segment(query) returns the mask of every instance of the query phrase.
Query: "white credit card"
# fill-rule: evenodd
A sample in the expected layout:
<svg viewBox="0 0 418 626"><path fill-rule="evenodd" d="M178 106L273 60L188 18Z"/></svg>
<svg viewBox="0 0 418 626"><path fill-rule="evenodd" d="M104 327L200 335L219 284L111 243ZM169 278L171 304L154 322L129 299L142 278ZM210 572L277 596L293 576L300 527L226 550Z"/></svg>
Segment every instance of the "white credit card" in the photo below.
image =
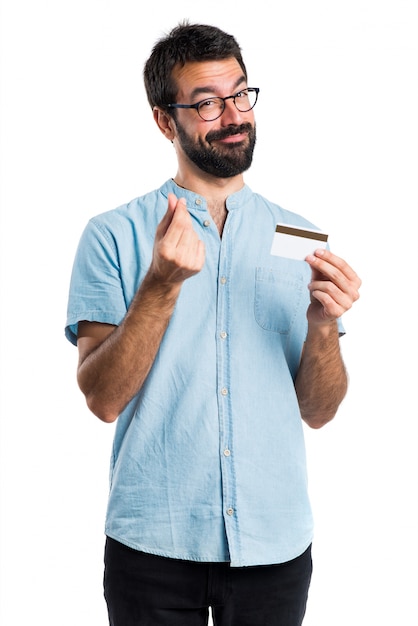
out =
<svg viewBox="0 0 418 626"><path fill-rule="evenodd" d="M323 248L327 246L328 235L320 231L303 228L287 224L277 223L271 250L272 255L284 257L304 261L309 254L313 254L316 249Z"/></svg>

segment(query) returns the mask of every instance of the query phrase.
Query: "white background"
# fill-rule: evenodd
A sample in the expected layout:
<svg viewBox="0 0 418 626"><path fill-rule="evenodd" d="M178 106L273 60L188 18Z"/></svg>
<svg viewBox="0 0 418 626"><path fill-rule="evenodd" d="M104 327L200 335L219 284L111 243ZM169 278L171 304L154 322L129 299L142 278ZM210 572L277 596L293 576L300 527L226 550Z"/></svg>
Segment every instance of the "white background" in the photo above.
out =
<svg viewBox="0 0 418 626"><path fill-rule="evenodd" d="M105 626L107 619L101 585L108 464L113 428L90 415L75 383L76 351L63 337L69 277L76 246L87 219L156 187L176 172L174 152L153 123L142 83L142 67L155 40L184 18L215 24L234 34L242 46L251 85L262 88L256 110L259 137L253 166L246 179L250 186L286 208L303 214L329 233L332 250L348 260L363 279L362 298L345 317L344 355L350 374L350 391L335 420L322 431L306 431L311 493L317 526L314 547L315 568L305 626L417 625L417 357L417 69L417 3L409 0L286 0L243 2L181 0L150 3L142 0L9 0L2 2L1 141L1 555L1 625L10 626L37 623L47 626Z"/></svg>

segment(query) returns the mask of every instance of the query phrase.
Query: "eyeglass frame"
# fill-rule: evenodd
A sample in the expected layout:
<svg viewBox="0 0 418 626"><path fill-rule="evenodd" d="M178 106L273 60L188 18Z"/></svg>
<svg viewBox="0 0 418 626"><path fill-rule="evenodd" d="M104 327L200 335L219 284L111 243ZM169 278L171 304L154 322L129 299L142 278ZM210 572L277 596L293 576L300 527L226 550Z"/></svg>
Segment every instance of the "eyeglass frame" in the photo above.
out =
<svg viewBox="0 0 418 626"><path fill-rule="evenodd" d="M236 109L241 112L245 113L253 109L258 100L258 96L261 88L247 87L248 88L242 89L235 94L226 97L214 96L203 99L196 103L192 104L169 104L165 105L169 108L180 109L195 109L202 120L209 122L214 121L220 118L224 112L226 107L225 102L229 99L233 99ZM202 117L199 111L199 107L204 103L211 99L221 101L223 102L223 106L222 110L219 115L212 119L208 120ZM238 95L244 91L255 92L256 96L254 104L250 108L243 111L239 109L236 104L235 99Z"/></svg>

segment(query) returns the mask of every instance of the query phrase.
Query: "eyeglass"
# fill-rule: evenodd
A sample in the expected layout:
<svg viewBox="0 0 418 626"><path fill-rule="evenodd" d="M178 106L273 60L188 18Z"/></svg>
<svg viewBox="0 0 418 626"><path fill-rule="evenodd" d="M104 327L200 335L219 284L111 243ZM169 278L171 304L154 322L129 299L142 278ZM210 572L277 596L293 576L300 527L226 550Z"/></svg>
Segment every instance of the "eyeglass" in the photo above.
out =
<svg viewBox="0 0 418 626"><path fill-rule="evenodd" d="M223 113L225 109L225 103L227 99L232 99L237 110L241 112L248 112L254 107L257 101L260 88L246 88L233 95L222 98L223 97L210 97L198 102L194 104L167 104L168 108L185 108L196 109L200 117L205 121L213 121L219 118Z"/></svg>

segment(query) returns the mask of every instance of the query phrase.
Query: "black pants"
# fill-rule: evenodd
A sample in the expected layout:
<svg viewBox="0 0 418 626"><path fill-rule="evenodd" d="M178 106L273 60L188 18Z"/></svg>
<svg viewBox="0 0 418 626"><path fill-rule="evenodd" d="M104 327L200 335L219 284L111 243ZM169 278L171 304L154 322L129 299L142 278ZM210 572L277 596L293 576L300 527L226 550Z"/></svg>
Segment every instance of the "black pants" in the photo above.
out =
<svg viewBox="0 0 418 626"><path fill-rule="evenodd" d="M204 626L208 624L209 607L211 607L214 626L301 626L304 616L312 570L311 549L292 561L278 565L238 568L231 568L228 563L202 563L165 558L133 550L107 537L105 552L104 590L108 609L110 626Z"/></svg>

